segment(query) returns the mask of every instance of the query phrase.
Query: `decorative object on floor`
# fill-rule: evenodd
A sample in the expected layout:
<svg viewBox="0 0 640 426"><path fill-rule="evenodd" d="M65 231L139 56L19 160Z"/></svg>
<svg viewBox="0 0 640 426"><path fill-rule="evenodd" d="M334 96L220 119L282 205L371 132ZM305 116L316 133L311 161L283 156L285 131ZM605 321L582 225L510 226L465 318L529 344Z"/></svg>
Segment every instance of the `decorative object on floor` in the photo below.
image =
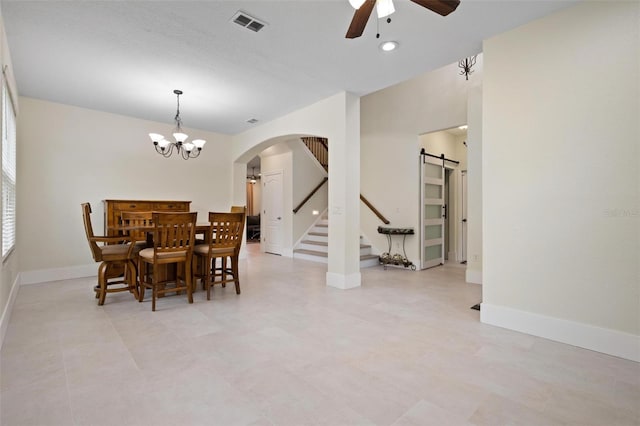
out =
<svg viewBox="0 0 640 426"><path fill-rule="evenodd" d="M199 156L206 141L202 139L196 139L190 142L186 142L188 135L182 132L182 122L180 117L179 102L179 96L184 93L180 90L177 89L172 92L177 95L177 111L174 118L176 125L173 135L175 143L165 139L163 135L155 133L148 133L154 145L157 152L167 158L172 155L175 147L176 152L181 155L183 159L195 158Z"/></svg>
<svg viewBox="0 0 640 426"><path fill-rule="evenodd" d="M387 22L391 22L388 16L395 12L395 8L392 0L349 0L349 4L356 9L350 25L346 34L346 38L354 39L361 36L373 10L374 6L376 6L378 18L382 18L387 17ZM417 4L443 16L447 16L457 8L460 2L459 0L410 0Z"/></svg>
<svg viewBox="0 0 640 426"><path fill-rule="evenodd" d="M473 305L470 309L476 310L480 311L480 304L477 304Z"/></svg>
<svg viewBox="0 0 640 426"><path fill-rule="evenodd" d="M465 75L467 81L469 76L469 75L473 73L472 67L476 64L477 55L473 55L472 57L468 57L463 60L459 60L458 66L462 69L459 74L460 75Z"/></svg>

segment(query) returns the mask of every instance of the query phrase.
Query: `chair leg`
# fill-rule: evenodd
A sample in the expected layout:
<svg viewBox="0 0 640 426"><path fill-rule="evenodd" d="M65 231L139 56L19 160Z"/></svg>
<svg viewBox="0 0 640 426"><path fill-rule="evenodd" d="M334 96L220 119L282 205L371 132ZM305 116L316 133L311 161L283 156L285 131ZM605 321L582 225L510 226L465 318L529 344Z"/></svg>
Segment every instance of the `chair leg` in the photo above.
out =
<svg viewBox="0 0 640 426"><path fill-rule="evenodd" d="M151 280L152 292L152 311L156 311L157 286L156 281L158 277L158 273L159 275L157 264L153 263L153 276Z"/></svg>
<svg viewBox="0 0 640 426"><path fill-rule="evenodd" d="M213 272L215 278L215 258L211 258L207 256L206 264L205 277L203 282L206 288L207 294L207 300L210 300L210 295L212 282L211 272Z"/></svg>
<svg viewBox="0 0 640 426"><path fill-rule="evenodd" d="M129 260L126 267L129 269L129 283L130 290L133 294L136 299L139 299L138 287L137 278L137 272L135 263L133 260Z"/></svg>
<svg viewBox="0 0 640 426"><path fill-rule="evenodd" d="M104 305L107 291L106 268L107 264L104 262L100 264L98 271L99 296L98 306Z"/></svg>
<svg viewBox="0 0 640 426"><path fill-rule="evenodd" d="M226 261L226 257L222 257L221 260L221 268L222 278L221 276L222 282L222 286L223 288L226 287L227 274Z"/></svg>
<svg viewBox="0 0 640 426"><path fill-rule="evenodd" d="M146 285L146 267L145 263L141 258L138 263L139 285L139 291L138 302L142 302L144 298L145 289Z"/></svg>
<svg viewBox="0 0 640 426"><path fill-rule="evenodd" d="M240 288L239 277L238 257L234 255L231 259L233 275L235 284L236 294L241 294Z"/></svg>
<svg viewBox="0 0 640 426"><path fill-rule="evenodd" d="M192 280L191 261L189 260L190 261L186 261L184 266L185 270L185 275L184 277L187 289L188 302L193 304L193 297Z"/></svg>

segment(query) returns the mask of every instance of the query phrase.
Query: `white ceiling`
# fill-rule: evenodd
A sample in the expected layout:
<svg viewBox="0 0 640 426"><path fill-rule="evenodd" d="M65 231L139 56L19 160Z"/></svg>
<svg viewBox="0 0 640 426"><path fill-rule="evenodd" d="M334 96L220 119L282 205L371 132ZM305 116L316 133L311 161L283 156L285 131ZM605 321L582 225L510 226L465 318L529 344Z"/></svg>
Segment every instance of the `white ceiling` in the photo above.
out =
<svg viewBox="0 0 640 426"><path fill-rule="evenodd" d="M344 37L354 11L346 0L240 1L2 1L0 5L11 52L18 88L21 95L172 124L176 104L173 89L182 89L181 114L185 126L224 133L234 134L256 125L245 123L250 117L265 122L344 90L365 95L481 51L482 40L572 4L577 1L463 0L457 10L447 17L442 17L406 0L395 0L396 10L391 23L379 20L381 39L376 39L376 18L372 15L362 37L350 41ZM239 9L269 24L257 34L229 21ZM394 39L401 45L395 52L385 53L378 49L380 41Z"/></svg>

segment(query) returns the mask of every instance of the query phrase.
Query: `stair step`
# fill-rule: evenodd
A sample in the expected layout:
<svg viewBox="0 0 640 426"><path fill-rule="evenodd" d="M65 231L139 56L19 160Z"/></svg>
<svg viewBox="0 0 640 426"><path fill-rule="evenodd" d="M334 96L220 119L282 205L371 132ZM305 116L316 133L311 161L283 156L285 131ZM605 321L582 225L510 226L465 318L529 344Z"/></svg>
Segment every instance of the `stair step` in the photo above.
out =
<svg viewBox="0 0 640 426"><path fill-rule="evenodd" d="M320 246L328 246L328 242L311 240L305 240L301 241L301 244L308 244Z"/></svg>
<svg viewBox="0 0 640 426"><path fill-rule="evenodd" d="M304 249L298 249L294 250L294 253L299 254L303 254L321 257L328 257L328 253L319 251Z"/></svg>
<svg viewBox="0 0 640 426"><path fill-rule="evenodd" d="M328 242L323 241L309 240L304 240L299 243L303 244L307 244L321 246L328 246ZM371 247L371 245L361 243L360 245L360 249L372 248Z"/></svg>
<svg viewBox="0 0 640 426"><path fill-rule="evenodd" d="M297 248L303 250L320 251L324 253L328 252L328 241L324 240L325 241L307 239L300 242ZM371 253L371 245L360 243L360 255L367 255Z"/></svg>

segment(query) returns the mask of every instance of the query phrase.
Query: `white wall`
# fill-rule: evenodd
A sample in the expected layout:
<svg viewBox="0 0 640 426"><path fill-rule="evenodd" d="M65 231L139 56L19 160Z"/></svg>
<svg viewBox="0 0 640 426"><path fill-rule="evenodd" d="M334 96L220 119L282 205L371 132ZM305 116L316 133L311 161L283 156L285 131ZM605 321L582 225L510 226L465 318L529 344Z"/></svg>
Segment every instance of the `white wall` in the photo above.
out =
<svg viewBox="0 0 640 426"><path fill-rule="evenodd" d="M640 361L640 150L640 60L640 4L636 2L587 2L485 41L483 162L484 272L482 316L483 321Z"/></svg>
<svg viewBox="0 0 640 426"><path fill-rule="evenodd" d="M483 246L482 223L483 186L482 175L482 142L483 138L482 87L478 85L470 89L468 96L468 110L467 155L467 181L468 185L467 202L467 267L465 273L466 282L482 284L482 260Z"/></svg>
<svg viewBox="0 0 640 426"><path fill-rule="evenodd" d="M419 232L419 135L467 124L467 90L482 79L482 60L480 56L475 71L467 82L459 73L456 63L363 97L361 101L361 192L391 223L386 226L399 227L413 227ZM363 234L374 246L377 252L387 251L386 237L377 233L377 227L384 224L365 206L361 204L361 222ZM416 265L420 265L419 244L418 234L406 238L407 257Z"/></svg>
<svg viewBox="0 0 640 426"><path fill-rule="evenodd" d="M20 257L19 269L24 276L41 276L37 272L93 264L83 227L80 204L86 201L92 204L94 229L98 234L103 228L103 199L141 199L192 200L191 209L198 212L200 221L211 210L227 211L232 202L231 191L232 162L230 145L228 136L186 128L187 134L204 138L208 142L199 158L186 161L179 157L164 158L156 153L147 135L150 131L169 134L173 126L169 123L158 123L28 98L21 98L21 112L18 122L19 147L18 156L18 250ZM98 265L91 265L88 271L93 271Z"/></svg>

